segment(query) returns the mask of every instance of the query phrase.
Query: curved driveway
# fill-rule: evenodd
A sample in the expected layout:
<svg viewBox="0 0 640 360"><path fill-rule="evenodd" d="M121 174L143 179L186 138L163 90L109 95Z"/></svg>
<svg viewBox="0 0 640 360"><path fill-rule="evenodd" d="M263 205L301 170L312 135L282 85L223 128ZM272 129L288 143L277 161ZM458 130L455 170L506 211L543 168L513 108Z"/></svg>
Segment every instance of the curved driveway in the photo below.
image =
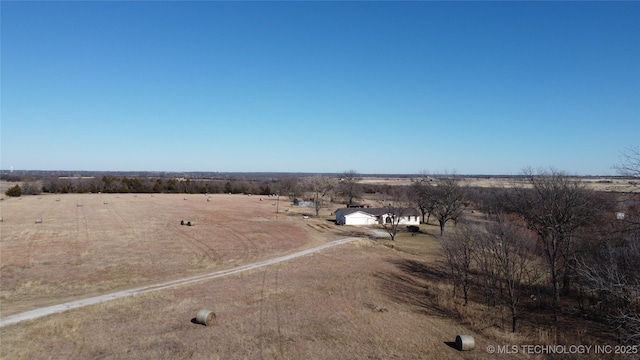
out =
<svg viewBox="0 0 640 360"><path fill-rule="evenodd" d="M31 320L45 316L73 309L130 296L144 293L183 285L233 274L254 269L286 261L313 253L330 247L347 243L362 238L352 237L333 241L308 249L287 255L241 266L234 268L172 281L163 283L136 288L108 294L77 300L20 313L0 319L0 327L24 321Z"/></svg>

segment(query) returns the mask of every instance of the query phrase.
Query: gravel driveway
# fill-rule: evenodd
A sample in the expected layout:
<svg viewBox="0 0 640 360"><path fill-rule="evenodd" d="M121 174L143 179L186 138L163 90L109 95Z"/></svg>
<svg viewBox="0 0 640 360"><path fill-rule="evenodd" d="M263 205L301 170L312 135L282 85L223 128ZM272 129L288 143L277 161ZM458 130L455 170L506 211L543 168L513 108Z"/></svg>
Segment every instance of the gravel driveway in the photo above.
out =
<svg viewBox="0 0 640 360"><path fill-rule="evenodd" d="M172 281L103 295L68 302L56 305L41 308L9 316L0 320L0 327L24 321L36 319L45 316L73 309L100 303L125 297L153 291L160 290L224 276L275 264L313 253L333 246L340 245L360 239L356 237L351 237L333 241L308 249L287 255L241 266L234 268Z"/></svg>

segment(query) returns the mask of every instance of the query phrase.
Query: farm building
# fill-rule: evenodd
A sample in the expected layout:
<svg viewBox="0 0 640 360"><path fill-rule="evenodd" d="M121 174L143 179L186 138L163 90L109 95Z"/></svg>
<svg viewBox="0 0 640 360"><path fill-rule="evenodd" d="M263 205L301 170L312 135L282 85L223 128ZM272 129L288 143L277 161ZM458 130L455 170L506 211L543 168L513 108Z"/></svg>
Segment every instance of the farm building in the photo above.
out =
<svg viewBox="0 0 640 360"><path fill-rule="evenodd" d="M294 198L293 201L293 205L296 206L302 206L311 207L315 206L315 200L313 199L302 199Z"/></svg>
<svg viewBox="0 0 640 360"><path fill-rule="evenodd" d="M341 208L336 211L336 223L343 225L374 225L387 223L391 223L392 219L390 208ZM406 225L420 225L420 213L416 210L412 208L408 208L401 211L402 215L399 224Z"/></svg>

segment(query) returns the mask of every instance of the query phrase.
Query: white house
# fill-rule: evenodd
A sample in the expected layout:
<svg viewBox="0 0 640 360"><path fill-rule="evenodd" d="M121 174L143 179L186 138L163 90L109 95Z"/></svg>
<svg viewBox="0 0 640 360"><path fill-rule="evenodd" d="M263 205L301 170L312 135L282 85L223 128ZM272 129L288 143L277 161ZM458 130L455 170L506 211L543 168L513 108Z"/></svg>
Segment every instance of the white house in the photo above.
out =
<svg viewBox="0 0 640 360"><path fill-rule="evenodd" d="M392 222L392 215L389 208L341 208L336 211L336 223L342 225L372 225L383 224ZM412 208L407 208L400 211L402 215L398 224L405 225L420 225L420 213L416 210Z"/></svg>
<svg viewBox="0 0 640 360"><path fill-rule="evenodd" d="M372 225L379 224L378 216L368 211L372 208L342 208L335 211L336 217L336 223L342 225Z"/></svg>

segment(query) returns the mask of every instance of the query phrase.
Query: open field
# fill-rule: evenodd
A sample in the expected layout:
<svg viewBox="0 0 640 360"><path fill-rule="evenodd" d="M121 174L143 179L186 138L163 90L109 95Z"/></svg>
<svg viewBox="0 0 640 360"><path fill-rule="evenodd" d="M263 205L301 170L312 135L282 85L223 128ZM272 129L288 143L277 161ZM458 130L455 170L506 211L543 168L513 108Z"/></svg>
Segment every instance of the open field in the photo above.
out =
<svg viewBox="0 0 640 360"><path fill-rule="evenodd" d="M141 359L328 358L432 358L495 358L482 349L495 340L474 332L479 349L465 355L448 345L456 335L472 331L451 320L422 300L422 296L441 296L429 290L424 280L406 268L413 262L426 263L439 257L440 248L430 236L424 235L390 247L385 241L361 240L264 268L89 306L1 328L3 358L19 359L50 358L81 359L114 358ZM204 196L146 195L118 195L88 194L11 199L3 204L2 242L3 316L42 305L151 282L182 277L270 257L344 236L341 232L352 228L334 226L322 219L306 219L283 211L276 222L272 199L260 201L258 197L219 195L208 202ZM217 313L217 325L208 327L195 324L191 321L202 307ZM181 218L193 220L196 226L179 226ZM37 225L32 219L40 215L44 221Z"/></svg>
<svg viewBox="0 0 640 360"><path fill-rule="evenodd" d="M284 254L339 237L298 224L303 222L302 216L286 216L287 202L281 201L279 219L275 221L276 207L274 198L265 198L223 195L211 197L196 195L69 194L65 195L26 196L3 200L1 209L0 242L2 285L0 292L0 310L4 316L89 295L94 295L231 267ZM180 226L181 220L193 222L194 226ZM39 217L43 223L35 223Z"/></svg>
<svg viewBox="0 0 640 360"><path fill-rule="evenodd" d="M586 187L597 191L616 192L640 192L640 184L637 180L617 177L575 177L575 179L584 183ZM523 179L515 177L501 176L492 177L488 176L477 177L469 176L458 176L461 185L463 186L488 188L487 187L509 188L514 186L514 184L523 184ZM363 184L382 185L410 185L414 179L410 178L384 177L365 177L362 181Z"/></svg>
<svg viewBox="0 0 640 360"><path fill-rule="evenodd" d="M33 195L3 200L0 245L2 286L0 302L2 317L43 306L213 272L280 256L349 236L363 236L359 240L274 265L92 305L0 328L0 359L307 359L516 359L529 357L523 354L490 354L485 350L488 345L553 343L591 339L584 335L585 329L567 326L565 337L555 337L544 331L514 336L490 318L483 319L484 305L472 304L466 307L453 300L443 268L442 250L432 233L437 231L436 226L421 226L425 232L412 237L403 232L396 241L367 239L367 229L332 225L328 211L319 219L305 219L300 215L311 208L293 208L282 198L278 205L271 197L232 195L201 195L137 194ZM451 346L457 334L472 334L477 349L462 353ZM202 326L192 322L199 309L210 309L217 314L216 326ZM192 221L195 226L180 226L182 219Z"/></svg>
<svg viewBox="0 0 640 360"><path fill-rule="evenodd" d="M479 348L467 354L462 354L444 343L469 330L416 303L417 289L404 283L404 274L398 262L397 251L364 241L261 270L206 282L114 301L2 329L3 355L7 358L47 358L86 359L109 358L146 359L254 359L271 358L294 359L338 359L393 358L486 359L495 358L483 351L483 347L495 340L476 335ZM206 327L190 322L200 308L212 309L217 315L217 325ZM397 301L397 291L409 291L406 301Z"/></svg>
<svg viewBox="0 0 640 360"><path fill-rule="evenodd" d="M408 257L425 262L438 255L439 246L407 245L408 253L365 238L356 242L260 269L120 299L3 327L0 332L2 342L1 357L14 359L53 358L91 359L103 358L152 359L190 358L203 359L264 358L428 358L432 354L444 354L440 358L460 358L461 353L445 343L455 341L455 335L471 331L425 306L419 299L426 289L419 278L405 271L402 264ZM73 195L26 196L3 200L0 251L2 262L2 316L75 299L232 267L288 253L349 235L352 228L335 226L324 219L304 219L284 201L274 206L275 199L236 195L214 195L209 202L204 195L128 195L87 194ZM216 311L218 324L212 327L193 324L192 320L200 307ZM486 352L476 351L467 358L491 358ZM476 334L479 346L493 340ZM181 219L193 221L194 226L180 226ZM407 298L398 298L398 291L406 292ZM280 210L277 222L275 208Z"/></svg>
<svg viewBox="0 0 640 360"><path fill-rule="evenodd" d="M636 181L631 180L631 179L599 177L595 178L591 177L577 177L574 179L583 182L586 187L597 191L616 192L640 192L640 184ZM502 187L507 188L512 187L517 183L522 183L522 179L503 177L490 178L476 177L462 177L462 184L471 187Z"/></svg>

